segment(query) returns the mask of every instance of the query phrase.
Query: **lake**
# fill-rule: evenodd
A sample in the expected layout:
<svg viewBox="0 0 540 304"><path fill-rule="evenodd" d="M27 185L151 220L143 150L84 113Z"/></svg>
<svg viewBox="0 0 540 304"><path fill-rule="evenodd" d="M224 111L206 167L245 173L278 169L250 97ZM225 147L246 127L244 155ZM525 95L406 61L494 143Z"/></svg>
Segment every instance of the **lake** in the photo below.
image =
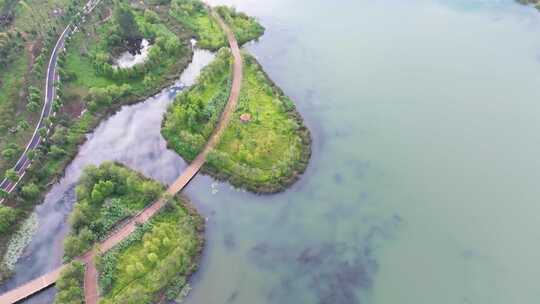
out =
<svg viewBox="0 0 540 304"><path fill-rule="evenodd" d="M261 41L247 46L279 86L295 101L313 135L313 156L305 176L287 192L270 196L258 196L231 188L199 174L185 191L207 220L207 241L201 267L192 280L192 291L185 304L231 303L436 304L537 304L540 296L536 281L540 274L540 229L534 226L540 222L540 160L540 102L540 14L533 9L515 4L513 0L378 0L331 0L212 0L212 4L230 4L259 18L267 30ZM116 159L164 182L171 182L186 164L167 149L159 133L160 119L171 97L124 108L96 130L72 165L101 162L106 159ZM54 189L39 212L41 227L54 220L60 223L49 231L65 231L65 212L51 212L55 209L69 210L74 200L70 186L78 175L68 170L66 186ZM31 267L50 253L42 250L24 257L18 266L15 281L26 273L42 271ZM53 293L53 289L31 301L46 304Z"/></svg>

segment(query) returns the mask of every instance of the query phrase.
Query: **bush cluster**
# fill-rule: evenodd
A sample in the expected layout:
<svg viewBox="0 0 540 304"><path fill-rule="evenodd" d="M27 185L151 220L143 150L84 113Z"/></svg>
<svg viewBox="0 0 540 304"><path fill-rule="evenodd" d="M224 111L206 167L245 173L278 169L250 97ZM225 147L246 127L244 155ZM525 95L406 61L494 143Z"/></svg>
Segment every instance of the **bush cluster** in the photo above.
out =
<svg viewBox="0 0 540 304"><path fill-rule="evenodd" d="M99 167L92 166L86 167L76 190L77 202L69 219L72 228L64 244L64 255L67 260L83 253L90 248L95 241L103 239L119 222L141 210L154 201L163 193L163 187L159 183L145 178L141 175L118 164L106 162Z"/></svg>

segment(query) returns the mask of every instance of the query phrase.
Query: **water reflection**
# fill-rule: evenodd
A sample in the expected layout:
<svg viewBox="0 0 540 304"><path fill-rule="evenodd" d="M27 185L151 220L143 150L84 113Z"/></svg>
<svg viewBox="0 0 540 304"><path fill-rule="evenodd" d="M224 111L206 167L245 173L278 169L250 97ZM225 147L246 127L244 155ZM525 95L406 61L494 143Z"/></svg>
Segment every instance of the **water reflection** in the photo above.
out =
<svg viewBox="0 0 540 304"><path fill-rule="evenodd" d="M185 162L173 152L166 149L166 144L160 133L161 122L165 111L176 95L180 91L185 87L193 84L201 69L212 60L213 54L207 51L195 50L193 61L174 85L142 103L131 106L125 106L116 114L99 125L95 131L88 136L88 140L81 148L77 156L67 168L64 176L59 183L55 185L47 195L43 203L36 208L39 221L39 229L15 268L15 276L0 287L0 293L9 290L61 265L63 250L62 242L68 231L67 219L75 200L74 187L81 174L83 168L91 164L97 165L104 161L111 160L118 161L164 183L172 182L179 174L185 166ZM54 289L50 289L24 302L27 303L51 303L54 296Z"/></svg>

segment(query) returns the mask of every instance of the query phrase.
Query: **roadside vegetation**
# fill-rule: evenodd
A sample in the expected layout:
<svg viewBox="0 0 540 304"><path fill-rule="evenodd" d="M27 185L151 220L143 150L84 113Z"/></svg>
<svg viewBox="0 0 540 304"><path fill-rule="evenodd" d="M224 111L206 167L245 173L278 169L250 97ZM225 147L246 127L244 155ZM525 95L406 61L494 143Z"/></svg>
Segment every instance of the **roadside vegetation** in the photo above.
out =
<svg viewBox="0 0 540 304"><path fill-rule="evenodd" d="M274 85L253 57L244 52L244 71L242 87L238 105L232 120L224 133L219 145L210 153L203 169L218 179L230 181L233 185L259 193L269 193L281 191L294 182L305 169L309 160L311 142L309 132L305 126L292 101L278 88ZM231 80L231 56L229 50L220 50L216 60L203 71L196 85L177 97L167 114L162 127L162 134L172 148L188 161L192 161L203 148L217 122L226 102Z"/></svg>
<svg viewBox="0 0 540 304"><path fill-rule="evenodd" d="M159 198L164 190L162 185L118 164L107 162L98 167L92 166L85 168L84 172L76 189L77 201L69 220L72 229L64 242L64 253L65 259L70 259L80 255L90 249L94 243L105 238L121 221L131 217Z"/></svg>
<svg viewBox="0 0 540 304"><path fill-rule="evenodd" d="M57 290L56 298L55 299L54 304L84 304L84 276L85 268L84 264L78 261L73 261L63 270L55 286Z"/></svg>
<svg viewBox="0 0 540 304"><path fill-rule="evenodd" d="M3 0L0 5L0 179L18 180L19 176L9 168L14 165L33 133L41 112L43 100L43 90L46 70L49 56L60 33L70 21L74 21L84 2L80 0L52 0L48 1L30 0L25 1L11 0ZM0 263L0 282L10 275L11 259L5 257L10 241L19 229L24 229L23 224L33 210L25 208L12 197L0 189L0 198L8 198L10 207L17 207L11 211L7 211L4 206L0 211L2 219L0 226L0 257L4 257ZM19 190L19 200L36 199L36 186L31 184Z"/></svg>
<svg viewBox="0 0 540 304"><path fill-rule="evenodd" d="M25 1L5 0L0 3L0 150L0 177L3 177L5 171L14 165L33 133L36 124L40 116L42 103L42 90L48 57L60 32L72 20L84 2L80 0L53 0L49 1L29 0Z"/></svg>
<svg viewBox="0 0 540 304"><path fill-rule="evenodd" d="M190 288L188 283L189 277L198 267L198 263L203 245L203 236L204 222L188 204L185 198L180 199L171 199L161 212L156 215L151 221L138 228L138 230L120 244L97 259L96 265L100 274L99 283L102 296L101 304L128 303L154 303L165 300L173 300L184 297L189 292Z"/></svg>

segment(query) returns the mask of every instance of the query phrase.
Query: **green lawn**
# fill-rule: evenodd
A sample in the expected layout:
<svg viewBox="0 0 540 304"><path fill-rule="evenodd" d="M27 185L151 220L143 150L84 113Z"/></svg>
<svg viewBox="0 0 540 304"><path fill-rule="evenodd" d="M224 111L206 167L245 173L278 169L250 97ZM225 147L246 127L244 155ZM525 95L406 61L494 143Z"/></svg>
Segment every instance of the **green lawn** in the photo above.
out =
<svg viewBox="0 0 540 304"><path fill-rule="evenodd" d="M117 249L105 254L98 264L98 269L101 269L101 287L106 289L101 304L116 303L131 303L136 304L155 303L159 296L164 295L171 300L176 298L186 290L189 275L197 269L198 260L203 244L202 236L203 222L200 217L186 207L186 203L173 200L162 212L155 216L147 226L144 233L139 233L138 237L128 240ZM104 286L104 280L109 283Z"/></svg>
<svg viewBox="0 0 540 304"><path fill-rule="evenodd" d="M298 176L305 170L310 156L310 136L294 106L293 102L280 91L269 79L253 57L244 52L244 75L238 107L217 148L209 154L205 170L220 179L229 180L232 184L255 192L268 193L280 191L295 181ZM169 145L183 157L191 161L203 147L215 125L224 106L223 92L227 92L230 82L230 52L221 50L215 62L206 68L196 85L178 97L167 113L162 132ZM241 122L241 115L247 116L249 121Z"/></svg>

